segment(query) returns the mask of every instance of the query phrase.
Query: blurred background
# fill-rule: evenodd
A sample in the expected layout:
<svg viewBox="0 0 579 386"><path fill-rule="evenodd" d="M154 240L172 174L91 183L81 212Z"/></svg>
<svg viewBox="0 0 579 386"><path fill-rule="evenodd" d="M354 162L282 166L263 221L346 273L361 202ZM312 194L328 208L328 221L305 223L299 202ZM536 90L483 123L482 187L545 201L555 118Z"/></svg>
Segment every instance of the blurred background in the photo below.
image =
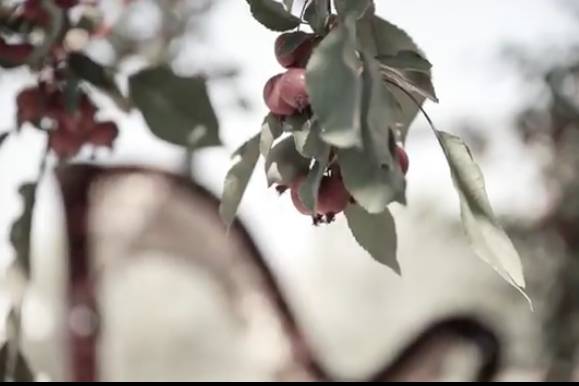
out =
<svg viewBox="0 0 579 386"><path fill-rule="evenodd" d="M471 252L460 225L459 205L442 152L422 116L415 120L406 145L410 160L407 207L392 207L398 229L401 278L371 259L352 239L343 216L330 226L312 227L310 219L296 212L289 198L269 189L259 164L242 202L239 216L275 275L304 332L321 361L338 377L364 378L398 353L414 336L436 320L457 313L471 315L486 323L498 335L503 353L499 380L576 380L576 344L579 340L579 152L579 4L572 0L376 0L376 13L407 31L433 62L433 80L441 103L424 105L438 128L461 135L470 146L485 175L490 200L521 255L535 309ZM170 207L166 227L156 225L168 244L188 242L190 246L175 250L148 248L142 238L129 253L143 258L126 260L119 240L128 244L146 210L162 200L157 182L135 180L111 186L97 206L94 227L94 253L99 271L98 297L102 315L98 353L102 380L271 380L288 366L288 343L273 312L258 300L231 302L216 275L208 275L203 264L187 264L168 255L196 254L231 256L232 262L251 252L233 238L224 238L207 213L207 205L183 197L184 208ZM187 12L170 14L175 1L134 0L123 8L120 1L100 1L105 16L115 27L111 39L95 39L86 50L97 62L120 67L119 82L126 90L126 76L161 55L169 55L178 74L209 74L210 96L218 116L223 147L202 150L189 159L182 149L159 141L149 132L139 112L122 113L106 98L93 93L104 117L114 119L121 129L114 151L101 151L89 162L105 165L141 165L179 173L187 166L198 183L219 197L233 150L258 131L267 109L262 100L263 84L281 70L272 50L276 34L254 21L244 0L185 0ZM25 288L9 269L14 254L8 239L8 228L21 210L17 187L36 175L45 138L29 126L17 136L11 136L0 150L0 264L3 274L0 303L7 314L11 301L23 297L24 352L40 380L68 379L70 370L64 328L69 318L65 314L66 240L58 191L54 177L48 174L41 187L33 228L33 285ZM0 131L12 130L16 113L15 94L35 79L27 69L0 70ZM222 275L243 278L232 280L243 294L259 293L259 287L246 282L251 279L231 268ZM450 360L446 379L464 378L464 355ZM174 223L182 211L183 223Z"/></svg>

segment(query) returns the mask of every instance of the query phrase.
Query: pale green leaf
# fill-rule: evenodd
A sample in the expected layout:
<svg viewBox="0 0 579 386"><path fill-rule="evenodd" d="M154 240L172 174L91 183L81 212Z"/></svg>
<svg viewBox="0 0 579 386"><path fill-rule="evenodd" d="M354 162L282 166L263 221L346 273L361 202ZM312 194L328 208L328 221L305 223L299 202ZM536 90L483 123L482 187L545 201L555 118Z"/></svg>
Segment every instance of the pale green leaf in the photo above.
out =
<svg viewBox="0 0 579 386"><path fill-rule="evenodd" d="M328 19L330 15L329 10L330 4L330 0L311 0L306 9L304 14L304 18L310 25L315 32L319 34L324 34L325 30Z"/></svg>
<svg viewBox="0 0 579 386"><path fill-rule="evenodd" d="M509 283L519 290L532 305L531 301L524 291L525 283L521 259L513 244L494 216L486 192L484 178L480 169L474 160L469 149L461 139L453 135L440 131L435 132L448 160L453 180L459 194L461 202L461 216L466 233L476 254L493 268Z"/></svg>
<svg viewBox="0 0 579 386"><path fill-rule="evenodd" d="M369 212L374 214L382 213L391 202L396 201L402 204L406 204L405 191L406 182L398 167L383 167L378 163L377 159L366 151L355 148L337 150L338 160L346 188L354 198L359 205L363 207Z"/></svg>
<svg viewBox="0 0 579 386"><path fill-rule="evenodd" d="M271 113L269 113L264 119L261 132L260 139L260 152L263 157L267 157L268 154L272 146L274 141L282 134L282 123L279 117Z"/></svg>
<svg viewBox="0 0 579 386"><path fill-rule="evenodd" d="M377 163L383 167L387 167L392 168L394 161L392 153L391 138L392 134L391 129L395 128L400 116L397 101L392 94L383 84L378 62L370 56L363 55L363 82L364 87L363 102L363 120L362 125L363 135L365 140L364 147L369 156L375 158Z"/></svg>
<svg viewBox="0 0 579 386"><path fill-rule="evenodd" d="M307 208L315 212L318 194L321 181L328 163L330 151L330 147L326 146L323 154L314 164L300 188L299 195L302 202Z"/></svg>
<svg viewBox="0 0 579 386"><path fill-rule="evenodd" d="M375 15L369 15L357 21L357 40L359 48L366 53L374 57L381 57L396 56L399 52L404 51L415 52L423 56L417 45L407 33L393 24Z"/></svg>
<svg viewBox="0 0 579 386"><path fill-rule="evenodd" d="M400 275L401 271L396 255L397 251L397 238L395 224L394 220L389 210L387 209L380 213L370 214L357 204L350 204L344 212L350 229L357 242L378 262L389 267L396 273Z"/></svg>
<svg viewBox="0 0 579 386"><path fill-rule="evenodd" d="M304 113L305 114L296 114L289 116L285 117L282 124L282 130L285 132L293 132L301 130L308 123L309 119L308 115Z"/></svg>
<svg viewBox="0 0 579 386"><path fill-rule="evenodd" d="M344 148L361 145L361 108L362 90L361 67L355 48L354 34L355 28L353 22L346 22L340 24L323 39L310 58L306 70L306 77L307 89L312 109L319 120L322 128L321 136L323 140L332 145Z"/></svg>
<svg viewBox="0 0 579 386"><path fill-rule="evenodd" d="M398 58L399 60L408 59L412 54L425 58L422 52L407 33L394 25L376 16L360 18L357 23L357 46L359 50L374 58ZM386 84L386 86L397 102L398 107L396 127L398 134L398 139L404 142L409 128L419 112L419 108L410 100L404 94L401 90L394 86ZM398 76L395 84L404 83L402 87L409 88L421 106L425 98L422 94L427 93L435 98L434 89L430 90L428 85L423 78L414 79L412 73L409 80L403 76ZM422 90L422 93L415 93L416 89ZM389 70L396 69L393 65Z"/></svg>
<svg viewBox="0 0 579 386"><path fill-rule="evenodd" d="M289 186L298 176L306 174L308 170L310 161L302 156L296 149L293 137L290 136L278 142L271 150L268 154L265 164L265 168L268 184L270 186L275 183Z"/></svg>
<svg viewBox="0 0 579 386"><path fill-rule="evenodd" d="M433 65L424 57L416 51L407 50L403 50L394 55L387 55L379 56L375 59L377 59L383 64L394 68L429 73Z"/></svg>
<svg viewBox="0 0 579 386"><path fill-rule="evenodd" d="M381 65L381 70L383 77L386 82L394 83L408 91L417 94L423 98L427 98L435 102L439 102L432 83L430 74L421 71L403 70L398 69L384 65Z"/></svg>
<svg viewBox="0 0 579 386"><path fill-rule="evenodd" d="M174 144L184 146L191 149L207 146L216 146L221 144L218 131L218 121L209 98L205 80L199 77L181 77L174 74L168 67L157 67L143 70L129 78L129 86L131 98L139 109L153 134L159 138Z"/></svg>
<svg viewBox="0 0 579 386"><path fill-rule="evenodd" d="M373 15L375 8L373 0L334 0L335 7L339 15L345 18L351 16L358 19L364 16L368 13Z"/></svg>
<svg viewBox="0 0 579 386"><path fill-rule="evenodd" d="M309 121L301 130L293 132L296 148L300 154L307 158L314 158L320 160L323 158L329 145L322 140L320 136L320 128L318 120L314 118Z"/></svg>
<svg viewBox="0 0 579 386"><path fill-rule="evenodd" d="M280 32L290 30L297 27L300 23L300 19L294 16L284 8L282 4L272 0L246 0L250 6L251 13L256 20L269 29Z"/></svg>
<svg viewBox="0 0 579 386"><path fill-rule="evenodd" d="M228 227L233 223L233 222L244 193L246 189L259 157L260 134L253 137L242 145L233 155L234 163L227 174L225 179L221 203L219 210L221 217Z"/></svg>
<svg viewBox="0 0 579 386"><path fill-rule="evenodd" d="M283 0L283 5L284 3L285 9L289 12L291 12L293 7L294 0Z"/></svg>

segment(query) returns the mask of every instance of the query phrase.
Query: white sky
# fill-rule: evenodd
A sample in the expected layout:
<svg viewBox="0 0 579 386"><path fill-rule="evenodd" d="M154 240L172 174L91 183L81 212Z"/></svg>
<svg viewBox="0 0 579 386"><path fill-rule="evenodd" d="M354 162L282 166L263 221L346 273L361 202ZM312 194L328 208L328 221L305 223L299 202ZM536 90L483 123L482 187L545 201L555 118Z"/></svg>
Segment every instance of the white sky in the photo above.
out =
<svg viewBox="0 0 579 386"><path fill-rule="evenodd" d="M515 42L538 50L550 45L564 47L577 40L579 23L553 0L377 0L377 13L407 31L424 50L434 66L434 81L440 100L439 106L428 102L426 108L440 129L453 131L452 121L466 117L481 122L493 135L492 160L481 160L487 181L491 201L498 211L522 216L545 207L534 162L519 147L506 118L533 95L513 71L495 60L502 45ZM277 34L264 28L251 18L245 0L222 0L209 21L208 46L191 59L193 63L224 60L240 66L242 73L237 85L255 108L248 113L232 108L228 90L217 84L211 91L219 115L225 148L207 150L198 155L199 179L216 192L220 192L222 181L229 165L228 154L242 142L258 130L266 109L261 99L263 85L268 78L282 70L273 56L273 43ZM306 254L311 248L316 232L310 226L310 220L296 213L287 196L279 199L273 190L267 190L261 163L242 202L241 213L263 249L277 261L291 261L292 256ZM411 165L408 180L409 206L417 205L431 200L439 205L441 211L456 214L458 206L445 163L432 136L419 134L427 129L420 118L416 123L408 144ZM43 145L32 130L25 130L20 137L10 139L0 151L0 228L5 230L20 209L16 196L16 188L20 182L34 175L36 168L36 155ZM149 134L137 113L127 117L117 112L108 110L103 115L118 118L122 132L113 158L115 162L137 162L172 168L180 162L181 152L175 147L160 142ZM11 128L15 112L13 99L15 92L23 86L16 74L0 73L0 130ZM40 227L48 236L51 224L50 218L41 218L46 227ZM10 249L5 241L0 249L3 258Z"/></svg>

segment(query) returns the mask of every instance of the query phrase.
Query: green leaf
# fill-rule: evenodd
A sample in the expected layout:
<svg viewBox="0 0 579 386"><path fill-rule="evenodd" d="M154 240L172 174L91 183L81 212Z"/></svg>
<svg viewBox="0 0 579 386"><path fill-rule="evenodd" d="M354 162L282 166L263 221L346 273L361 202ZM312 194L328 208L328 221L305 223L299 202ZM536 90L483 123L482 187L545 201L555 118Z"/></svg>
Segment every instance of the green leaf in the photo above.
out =
<svg viewBox="0 0 579 386"><path fill-rule="evenodd" d="M300 19L294 16L284 8L282 4L272 0L246 0L250 6L251 13L256 20L269 29L280 32L290 30L299 26L300 22Z"/></svg>
<svg viewBox="0 0 579 386"><path fill-rule="evenodd" d="M358 205L350 204L345 211L345 215L352 234L358 243L378 262L387 266L400 275L401 271L396 255L397 249L397 238L395 224L393 217L388 209L376 214L370 214Z"/></svg>
<svg viewBox="0 0 579 386"><path fill-rule="evenodd" d="M325 37L313 53L306 68L306 81L309 98L314 114L318 117L322 130L321 136L323 140L332 145L344 148L361 145L361 127L360 123L361 115L362 83L360 72L361 66L356 53L354 38L355 28L351 20L340 24Z"/></svg>
<svg viewBox="0 0 579 386"><path fill-rule="evenodd" d="M382 213L391 202L396 201L402 204L406 204L405 191L406 183L404 177L399 169L395 167L382 167L378 162L376 158L364 150L355 148L337 150L338 160L346 188L354 198L358 204L372 214Z"/></svg>
<svg viewBox="0 0 579 386"><path fill-rule="evenodd" d="M363 62L363 84L364 88L363 97L363 117L362 128L365 141L365 149L368 153L368 156L374 158L378 164L384 167L392 168L394 163L394 158L392 154L393 148L391 145L391 133L390 129L395 127L399 118L399 113L397 101L385 86L382 81L381 73L379 69L378 62L369 56L362 54Z"/></svg>
<svg viewBox="0 0 579 386"><path fill-rule="evenodd" d="M274 141L282 134L282 123L279 117L273 114L274 113L269 113L264 119L262 126L262 129L260 137L260 152L263 157L267 157L270 150Z"/></svg>
<svg viewBox="0 0 579 386"><path fill-rule="evenodd" d="M218 131L218 121L210 101L206 86L205 78L197 77L181 77L174 74L168 67L157 67L143 70L129 78L129 86L131 98L139 109L153 134L162 140L189 148L196 148L208 146L216 146L221 144Z"/></svg>
<svg viewBox="0 0 579 386"><path fill-rule="evenodd" d="M378 67L374 59L362 53L363 65L363 80L362 117L361 124L362 128L363 148L338 149L337 153L339 162L346 187L359 204L371 213L382 213L393 200L405 204L405 180L401 170L397 167L392 154L395 142L390 127L395 123L396 113L396 105L393 97L384 86Z"/></svg>
<svg viewBox="0 0 579 386"><path fill-rule="evenodd" d="M265 168L268 184L270 186L275 183L282 184L288 186L294 181L297 176L306 174L308 170L310 161L300 155L296 149L293 137L290 136L283 139L274 146L269 153L266 159Z"/></svg>
<svg viewBox="0 0 579 386"><path fill-rule="evenodd" d="M387 55L379 56L376 58L383 64L387 66L395 68L400 69L430 73L432 65L427 59L417 52L409 50L403 50L394 55Z"/></svg>
<svg viewBox="0 0 579 386"><path fill-rule="evenodd" d="M324 173L328 165L330 152L330 147L326 146L324 153L318 160L316 160L312 168L309 172L306 178L302 184L298 193L302 202L306 207L314 212L316 211L316 206L319 189Z"/></svg>
<svg viewBox="0 0 579 386"><path fill-rule="evenodd" d="M435 131L448 161L454 183L459 193L461 204L461 215L464 228L476 254L493 268L509 283L521 292L532 306L532 302L524 291L525 282L521 260L519 255L508 236L497 222L490 205L485 188L484 177L479 167L474 160L468 147L460 138L441 131Z"/></svg>
<svg viewBox="0 0 579 386"><path fill-rule="evenodd" d="M393 24L375 15L369 15L357 21L357 39L358 45L362 51L375 57L381 57L396 56L399 52L404 51L415 52L423 56L420 49L407 33Z"/></svg>
<svg viewBox="0 0 579 386"><path fill-rule="evenodd" d="M364 16L369 10L373 15L375 8L373 0L358 0L354 1L350 0L333 0L338 14L345 18L351 16L358 19Z"/></svg>
<svg viewBox="0 0 579 386"><path fill-rule="evenodd" d="M219 212L222 219L228 227L232 224L236 215L238 208L258 160L259 156L260 134L253 137L242 145L233 155L234 163L226 175Z"/></svg>
<svg viewBox="0 0 579 386"><path fill-rule="evenodd" d="M308 123L309 119L308 115L304 113L305 114L296 114L289 116L285 118L282 124L282 128L284 132L293 132L301 130Z"/></svg>
<svg viewBox="0 0 579 386"><path fill-rule="evenodd" d="M27 362L22 353L18 350L17 352L11 353L11 348L9 343L5 342L0 350L0 378L2 381L21 382L34 382L35 380L34 376Z"/></svg>
<svg viewBox="0 0 579 386"><path fill-rule="evenodd" d="M293 132L294 141L295 141L296 148L301 155L307 158L314 158L318 160L322 160L326 153L326 149L329 149L329 145L322 140L320 136L320 131L321 131L319 123L317 119L311 119L301 130Z"/></svg>
<svg viewBox="0 0 579 386"><path fill-rule="evenodd" d="M114 79L114 71L103 66L97 63L87 56L80 53L70 53L68 56L68 65L71 70L77 77L86 81L108 94L122 110L127 111L130 109L130 102L123 96Z"/></svg>
<svg viewBox="0 0 579 386"><path fill-rule="evenodd" d="M292 12L291 11L293 7L294 0L283 0L283 5L284 3L285 8L288 12Z"/></svg>
<svg viewBox="0 0 579 386"><path fill-rule="evenodd" d="M360 18L357 23L357 40L358 48L367 55L376 58L394 58L402 59L410 57L412 53L423 58L425 57L422 52L407 33L394 25L376 16ZM418 106L408 99L401 90L394 86L387 84L386 86L397 101L398 108L396 128L399 134L399 139L404 143L409 128L419 112ZM424 93L436 98L433 89L429 91L428 83L422 77L412 74L404 74L396 76L395 85L403 84L404 89L412 92L420 106L424 101ZM396 66L388 67L390 71L389 76L394 76L391 71L396 70ZM431 76L428 72L428 81ZM417 93L418 89L423 92Z"/></svg>
<svg viewBox="0 0 579 386"><path fill-rule="evenodd" d="M330 0L311 0L305 11L304 15L304 19L309 23L311 27L315 32L322 35L325 31L329 16Z"/></svg>
<svg viewBox="0 0 579 386"><path fill-rule="evenodd" d="M391 67L385 65L381 65L381 71L385 81L388 82L394 83L408 91L417 94L423 98L427 98L435 102L439 102L432 83L430 74L421 71L401 70Z"/></svg>
<svg viewBox="0 0 579 386"><path fill-rule="evenodd" d="M32 223L33 219L33 213L36 201L36 193L37 183L27 183L20 186L19 191L23 204L23 209L21 214L12 225L10 232L10 241L16 253L16 260L25 275L29 278L30 272L30 256Z"/></svg>

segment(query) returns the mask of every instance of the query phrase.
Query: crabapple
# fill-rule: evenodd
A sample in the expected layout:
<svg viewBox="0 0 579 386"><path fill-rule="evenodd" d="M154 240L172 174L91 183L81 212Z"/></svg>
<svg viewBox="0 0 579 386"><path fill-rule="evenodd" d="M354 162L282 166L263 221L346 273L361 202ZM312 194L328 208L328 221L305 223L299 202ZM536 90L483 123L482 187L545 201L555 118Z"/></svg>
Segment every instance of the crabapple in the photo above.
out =
<svg viewBox="0 0 579 386"><path fill-rule="evenodd" d="M280 115L292 115L296 110L281 98L280 89L280 80L283 74L278 74L269 79L266 84L264 88L263 94L264 100L267 106L272 113Z"/></svg>
<svg viewBox="0 0 579 386"><path fill-rule="evenodd" d="M56 154L60 159L64 159L73 157L79 152L83 144L83 138L60 129L55 130L50 132L49 137L49 146Z"/></svg>
<svg viewBox="0 0 579 386"><path fill-rule="evenodd" d="M320 186L317 203L317 213L328 216L332 216L343 211L350 201L350 195L343 183L342 177L336 173L332 175L323 177Z"/></svg>
<svg viewBox="0 0 579 386"><path fill-rule="evenodd" d="M401 146L397 146L396 149L396 157L401 169L404 175L405 174L406 174L409 168L409 158L405 150Z"/></svg>
<svg viewBox="0 0 579 386"><path fill-rule="evenodd" d="M33 51L34 47L31 45L26 43L12 44L6 43L0 36L0 60L4 60L12 64L19 64L25 62L28 57L30 56Z"/></svg>
<svg viewBox="0 0 579 386"><path fill-rule="evenodd" d="M314 35L299 31L298 32L286 33L280 35L275 42L275 54L276 58L281 65L286 68L295 67L305 67L314 47L313 36ZM291 35L299 35L306 38L291 52L284 52L284 48Z"/></svg>
<svg viewBox="0 0 579 386"><path fill-rule="evenodd" d="M37 123L42 117L44 100L42 90L37 87L33 87L22 90L16 98L17 110L17 122L19 126L26 122Z"/></svg>
<svg viewBox="0 0 579 386"><path fill-rule="evenodd" d="M308 96L306 89L305 70L301 68L290 68L283 75L279 81L280 93L282 100L292 107L300 111L306 108L309 104Z"/></svg>
<svg viewBox="0 0 579 386"><path fill-rule="evenodd" d="M114 141L118 135L119 130L117 126L114 122L110 121L96 123L91 130L88 135L87 142L93 145L97 146L101 146L112 147Z"/></svg>

